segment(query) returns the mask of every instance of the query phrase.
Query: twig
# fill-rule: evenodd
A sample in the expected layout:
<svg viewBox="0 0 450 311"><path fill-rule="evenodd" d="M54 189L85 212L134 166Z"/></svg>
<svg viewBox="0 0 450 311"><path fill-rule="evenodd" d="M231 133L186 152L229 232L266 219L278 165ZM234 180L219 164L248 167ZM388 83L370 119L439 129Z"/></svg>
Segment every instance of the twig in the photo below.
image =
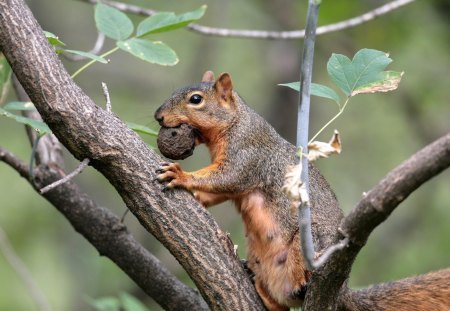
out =
<svg viewBox="0 0 450 311"><path fill-rule="evenodd" d="M191 31L201 34L206 35L222 37L245 38L260 39L279 39L283 40L300 39L305 37L305 29L290 31L273 31L259 30L237 29L233 29L210 27L201 25L194 23L192 23L185 28ZM335 23L318 27L315 34L320 35L345 29L357 26L393 11L403 6L413 2L416 0L395 0L359 16ZM157 11L115 1L102 1L105 3L122 11L142 15L149 16L155 14ZM80 0L94 4L100 1L98 0Z"/></svg>
<svg viewBox="0 0 450 311"><path fill-rule="evenodd" d="M7 236L3 229L0 226L0 250L3 254L5 258L12 268L17 274L23 282L25 286L28 290L38 309L42 311L50 311L52 310L46 298L41 290L34 280L31 274L23 262L20 258L15 252L8 240Z"/></svg>
<svg viewBox="0 0 450 311"><path fill-rule="evenodd" d="M317 25L319 5L317 1L309 0L307 17L306 34L303 50L300 83L301 87L299 99L299 104L297 122L297 148L302 150L302 152L307 154L308 150L309 122L310 100L310 86L312 78L312 74L314 54L315 34ZM309 199L305 198L299 207L299 227L300 233L302 254L305 260L306 265L309 270L314 270L314 259L315 253L311 225L311 213ZM301 180L305 186L309 195L309 180L308 159L305 155L300 158L302 163Z"/></svg>
<svg viewBox="0 0 450 311"><path fill-rule="evenodd" d="M95 43L94 47L88 52L93 54L98 55L103 47L105 40L105 36L103 33L99 32ZM79 55L68 53L66 52L62 54L66 59L73 61L78 61L82 60L87 59L87 57Z"/></svg>
<svg viewBox="0 0 450 311"><path fill-rule="evenodd" d="M81 173L84 168L89 165L90 160L89 158L85 158L75 170L61 179L40 189L40 193L43 194L49 191L66 182L70 180L80 173Z"/></svg>
<svg viewBox="0 0 450 311"><path fill-rule="evenodd" d="M348 238L344 238L344 239L337 243L329 247L314 261L313 266L316 269L322 266L330 257L336 251L344 249L349 244L349 240Z"/></svg>
<svg viewBox="0 0 450 311"><path fill-rule="evenodd" d="M123 224L125 220L125 218L127 215L129 211L129 210L127 207L126 209L122 216L120 220L121 223Z"/></svg>
<svg viewBox="0 0 450 311"><path fill-rule="evenodd" d="M111 113L112 109L110 98L109 92L107 87L106 83L102 82L102 86L104 97L105 95L106 103L106 110Z"/></svg>

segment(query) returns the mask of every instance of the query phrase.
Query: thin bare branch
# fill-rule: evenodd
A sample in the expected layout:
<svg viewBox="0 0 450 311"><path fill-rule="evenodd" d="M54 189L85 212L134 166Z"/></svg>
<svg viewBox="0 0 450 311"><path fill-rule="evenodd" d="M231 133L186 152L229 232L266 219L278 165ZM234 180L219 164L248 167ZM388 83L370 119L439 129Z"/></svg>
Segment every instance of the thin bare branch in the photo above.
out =
<svg viewBox="0 0 450 311"><path fill-rule="evenodd" d="M91 159L85 158L75 170L61 179L40 189L40 193L43 194L57 187L58 186L63 184L67 182L83 171L83 169L87 167Z"/></svg>
<svg viewBox="0 0 450 311"><path fill-rule="evenodd" d="M185 28L192 31L200 34L221 37L245 38L258 39L274 39L287 40L304 38L306 29L290 31L273 31L261 30L239 29L234 29L211 27L201 25L196 23L192 23ZM359 16L335 23L318 27L316 34L320 35L345 29L357 26L393 11L403 6L413 2L416 0L395 0ZM142 15L149 16L155 14L157 11L115 1L102 1L105 3L122 11ZM100 1L98 0L80 0L94 4Z"/></svg>
<svg viewBox="0 0 450 311"><path fill-rule="evenodd" d="M112 110L111 102L109 92L106 83L102 82L102 86L104 97L105 95L106 103L106 110L109 112L113 111Z"/></svg>
<svg viewBox="0 0 450 311"><path fill-rule="evenodd" d="M16 253L10 243L6 234L0 226L0 250L4 256L7 261L23 282L30 294L30 295L35 303L38 310L43 311L51 311L52 309L45 296L36 283L27 267L21 259Z"/></svg>
<svg viewBox="0 0 450 311"><path fill-rule="evenodd" d="M312 78L312 72L314 56L314 50L319 9L320 5L313 0L309 0L307 16L306 34L302 54L302 65L300 69L300 79L301 91L299 94L297 122L297 131L296 148L306 153L308 152L310 103L310 86ZM312 234L311 221L311 211L309 199L305 198L298 208L299 227L301 242L301 250L307 269L314 270L314 262L315 252ZM308 198L310 192L309 187L309 170L307 157L300 157L301 164L303 168L300 175L301 180L304 184L307 190L307 196Z"/></svg>
<svg viewBox="0 0 450 311"><path fill-rule="evenodd" d="M349 240L348 238L344 238L344 239L326 249L314 262L313 265L314 269L316 269L322 266L330 257L333 253L339 250L341 250L347 246L348 246Z"/></svg>

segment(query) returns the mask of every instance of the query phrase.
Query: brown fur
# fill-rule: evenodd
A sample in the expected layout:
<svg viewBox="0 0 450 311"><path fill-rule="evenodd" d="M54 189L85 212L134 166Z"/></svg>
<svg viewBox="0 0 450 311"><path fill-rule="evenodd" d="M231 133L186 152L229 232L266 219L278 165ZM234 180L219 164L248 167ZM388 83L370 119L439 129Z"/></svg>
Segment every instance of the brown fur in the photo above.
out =
<svg viewBox="0 0 450 311"><path fill-rule="evenodd" d="M364 289L356 291L350 291L341 299L339 311L450 311L450 268L401 280L380 284Z"/></svg>

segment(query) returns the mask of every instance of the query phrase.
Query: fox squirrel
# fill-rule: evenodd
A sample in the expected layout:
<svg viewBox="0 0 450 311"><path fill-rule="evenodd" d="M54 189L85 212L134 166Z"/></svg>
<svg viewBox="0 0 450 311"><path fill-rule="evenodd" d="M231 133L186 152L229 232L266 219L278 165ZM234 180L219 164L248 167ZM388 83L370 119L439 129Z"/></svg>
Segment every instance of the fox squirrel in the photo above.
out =
<svg viewBox="0 0 450 311"><path fill-rule="evenodd" d="M155 117L162 127L171 128L186 124L195 129L195 145L205 143L211 155L211 164L195 172L184 172L178 163L164 164L158 171L158 178L160 182L168 181L167 188L179 187L191 191L197 200L206 207L228 200L234 202L244 221L247 240L248 267L254 272L256 290L269 310L287 310L291 307L301 306L304 296L304 290L311 276L311 272L306 270L300 251L300 241L297 217L290 210L290 200L281 190L288 167L296 163L296 148L285 140L261 117L244 103L243 99L234 91L230 75L223 72L216 81L212 72L207 71L200 82L178 90L156 111ZM310 165L310 180L313 234L316 248L321 251L333 243L333 235L341 220L342 214L334 194L325 180L314 166ZM354 308L353 310L371 310ZM348 297L356 299L356 295Z"/></svg>

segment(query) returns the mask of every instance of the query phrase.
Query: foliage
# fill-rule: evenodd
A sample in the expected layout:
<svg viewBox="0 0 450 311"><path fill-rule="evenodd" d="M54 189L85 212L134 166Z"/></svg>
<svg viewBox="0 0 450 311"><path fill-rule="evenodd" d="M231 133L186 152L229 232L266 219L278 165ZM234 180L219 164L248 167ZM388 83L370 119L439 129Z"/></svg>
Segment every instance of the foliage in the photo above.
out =
<svg viewBox="0 0 450 311"><path fill-rule="evenodd" d="M336 102L339 108L338 113L329 121L311 138L310 143L327 127L342 114L350 98L358 94L362 94L391 91L397 89L402 77L403 72L389 71L383 71L392 61L386 53L372 49L360 49L354 56L352 61L347 56L333 53L328 61L327 66L328 75L338 88L345 94L346 98L342 105L339 96L332 88L319 84L312 84L310 91L312 95L332 100ZM300 82L294 82L279 85L286 86L300 92Z"/></svg>
<svg viewBox="0 0 450 311"><path fill-rule="evenodd" d="M2 108L0 106L0 115L13 119L17 122L25 124L29 126L38 132L40 136L44 135L51 132L50 128L43 122L34 119L11 113L10 111L17 110L23 111L28 110L35 110L35 109L31 102L10 102Z"/></svg>
<svg viewBox="0 0 450 311"><path fill-rule="evenodd" d="M101 3L97 3L95 11L95 18L97 29L108 37L116 41L117 47L145 61L161 65L175 65L179 61L175 52L170 47L159 41L151 41L147 35L174 30L184 27L190 23L201 18L204 14L207 6L203 6L196 10L178 15L171 12L164 12L158 13L145 19L138 24L135 36L130 37L134 30L134 26L131 20L122 12L116 9Z"/></svg>
<svg viewBox="0 0 450 311"><path fill-rule="evenodd" d="M65 46L65 43L60 40L56 35L50 32L46 31L43 32L46 36L50 44L54 47L55 51L55 52L59 54L64 52L73 54L77 55L94 60L95 61L105 64L109 62L104 58L100 56L96 55L92 53L81 51L62 48Z"/></svg>

